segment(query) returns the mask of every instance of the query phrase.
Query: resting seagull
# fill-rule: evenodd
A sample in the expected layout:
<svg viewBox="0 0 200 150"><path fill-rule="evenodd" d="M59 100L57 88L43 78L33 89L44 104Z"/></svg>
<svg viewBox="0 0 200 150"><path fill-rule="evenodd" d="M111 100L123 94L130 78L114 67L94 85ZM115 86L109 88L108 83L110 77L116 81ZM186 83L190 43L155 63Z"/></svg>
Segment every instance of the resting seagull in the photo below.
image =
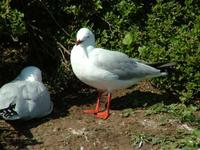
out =
<svg viewBox="0 0 200 150"><path fill-rule="evenodd" d="M108 91L108 100L106 110L100 113L100 104L101 92L99 92L97 100L96 108L93 110L84 110L85 113L95 113L97 118L107 119L109 116L110 103L111 99L111 94L113 90L126 88L131 86L142 80L160 76L167 75L167 72L157 69L139 61L128 57L126 54L116 51L111 51L106 49L100 48L95 48L95 37L93 33L87 28L82 28L77 32L76 39L76 44L73 48L71 52L71 56L70 60L71 60L72 69L77 78L86 84L95 88L99 91Z"/></svg>
<svg viewBox="0 0 200 150"><path fill-rule="evenodd" d="M47 89L42 82L42 77L41 70L38 68L34 66L30 66L25 68L21 71L21 72L16 78L16 79L2 86L0 90L0 116L1 116L6 120L15 120L20 119L27 120L35 118L40 118L45 116L51 113L53 109L53 103L51 102L49 93Z"/></svg>

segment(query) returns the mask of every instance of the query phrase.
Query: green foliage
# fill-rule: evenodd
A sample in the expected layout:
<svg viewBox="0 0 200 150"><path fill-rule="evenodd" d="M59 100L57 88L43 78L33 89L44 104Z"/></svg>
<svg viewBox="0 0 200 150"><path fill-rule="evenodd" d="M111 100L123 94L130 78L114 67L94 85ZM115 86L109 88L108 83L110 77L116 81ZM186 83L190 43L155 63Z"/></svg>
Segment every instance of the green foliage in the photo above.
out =
<svg viewBox="0 0 200 150"><path fill-rule="evenodd" d="M146 115L162 113L169 113L178 118L182 121L184 122L188 122L194 125L199 125L200 121L200 119L196 118L194 114L194 112L196 112L198 108L195 106L191 105L187 106L184 104L176 104L166 105L162 103L158 103L156 104L155 104L148 108L146 112Z"/></svg>
<svg viewBox="0 0 200 150"><path fill-rule="evenodd" d="M148 143L152 145L157 146L161 149L165 150L172 149L188 149L195 150L199 148L200 144L199 132L200 130L198 129L193 129L195 130L191 132L193 133L190 133L186 131L180 130L182 131L176 131L178 132L174 134L174 136L165 135L161 134L155 134L157 135L150 134L140 133L132 135L131 139L131 143L135 146L137 146L142 145L139 143L144 143L142 144Z"/></svg>
<svg viewBox="0 0 200 150"><path fill-rule="evenodd" d="M0 28L0 38L4 32L4 34L9 34L13 36L13 37L17 37L24 34L26 32L25 25L24 20L23 22L24 16L24 14L20 12L16 9L11 9L10 5L8 4L12 1L10 0L4 0L0 2L0 23L1 21Z"/></svg>
<svg viewBox="0 0 200 150"><path fill-rule="evenodd" d="M132 115L133 113L134 115L134 110L131 108L127 108L129 109L124 109L122 112L122 117L128 117Z"/></svg>
<svg viewBox="0 0 200 150"><path fill-rule="evenodd" d="M139 143L148 143L154 145L160 145L163 150L163 147L168 144L173 142L174 140L175 139L171 139L167 136L157 135L157 136L149 134L148 134L138 133L140 134L136 134L132 135L131 140L131 144L132 142L134 146L138 146L136 145L140 146L141 144Z"/></svg>
<svg viewBox="0 0 200 150"><path fill-rule="evenodd" d="M200 27L199 16L200 12L198 8L198 2L193 2L186 0L185 5L173 0L166 2L159 0L156 5L152 7L152 13L148 14L148 18L146 28L146 40L143 46L139 48L140 57L152 61L172 61L177 62L176 73L164 79L160 80L153 80L160 84L158 85L175 93L184 102L185 102L195 97L199 93L200 89L200 67L199 63L200 59L199 55L200 53L200 46L199 38Z"/></svg>

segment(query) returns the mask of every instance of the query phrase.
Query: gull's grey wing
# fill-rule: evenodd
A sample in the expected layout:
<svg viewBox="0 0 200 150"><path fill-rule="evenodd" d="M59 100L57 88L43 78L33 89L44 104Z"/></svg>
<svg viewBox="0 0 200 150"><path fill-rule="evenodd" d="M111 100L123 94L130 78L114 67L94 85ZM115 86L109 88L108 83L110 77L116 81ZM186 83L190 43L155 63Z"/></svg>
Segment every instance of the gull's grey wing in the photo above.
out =
<svg viewBox="0 0 200 150"><path fill-rule="evenodd" d="M9 120L13 120L20 119L20 117L15 109L16 109L16 102L17 100L20 96L19 90L18 86L20 86L20 84L16 84L18 85L16 86L15 82L12 82L8 83L2 86L0 90L0 117L1 115L4 119Z"/></svg>
<svg viewBox="0 0 200 150"><path fill-rule="evenodd" d="M15 104L16 100L16 95L18 92L18 88L16 88L14 84L13 83L13 82L9 83L8 83L4 85L0 88L0 110L8 108L10 105L11 104Z"/></svg>
<svg viewBox="0 0 200 150"><path fill-rule="evenodd" d="M53 104L50 99L50 95L47 89L44 85L43 83L35 81L36 82L27 82L23 89L23 97L25 100L27 104L27 108L29 111L25 119L39 118L47 115L50 114L53 108Z"/></svg>
<svg viewBox="0 0 200 150"><path fill-rule="evenodd" d="M50 96L47 89L46 88L41 82L37 82L37 81L33 82L16 80L14 81L4 85L0 90L0 114L4 119L8 120L25 119L29 119L42 117L49 114L52 110L53 108L53 104L50 99Z"/></svg>
<svg viewBox="0 0 200 150"><path fill-rule="evenodd" d="M157 69L140 62L137 61L128 57L126 54L120 52L114 51L110 51L103 49L99 48L95 48L90 54L91 57L90 57L95 65L102 69L106 70L118 76L118 79L123 80L128 80L136 78L142 78L140 79L146 78L152 76L159 76L160 74L160 70Z"/></svg>

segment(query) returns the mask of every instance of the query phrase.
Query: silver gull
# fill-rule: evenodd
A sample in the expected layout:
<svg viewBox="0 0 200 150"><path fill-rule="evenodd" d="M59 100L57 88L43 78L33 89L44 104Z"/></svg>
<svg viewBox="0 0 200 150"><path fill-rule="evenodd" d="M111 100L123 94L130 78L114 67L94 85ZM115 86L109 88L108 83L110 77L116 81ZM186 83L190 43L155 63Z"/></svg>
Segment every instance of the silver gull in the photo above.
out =
<svg viewBox="0 0 200 150"><path fill-rule="evenodd" d="M73 48L71 52L71 59L70 57L72 69L77 78L86 84L99 90L100 91L108 91L108 100L106 110L100 113L100 104L101 92L99 92L97 100L96 108L93 110L86 110L83 112L89 113L95 113L97 118L107 119L109 116L110 103L111 99L111 94L113 90L126 88L131 86L142 80L160 76L167 75L167 72L157 69L146 64L141 61L134 59L130 58L125 54L117 51L113 51L101 48L96 48L95 43L95 37L93 33L87 28L82 28L77 32L76 39L76 44Z"/></svg>
<svg viewBox="0 0 200 150"><path fill-rule="evenodd" d="M42 82L42 78L41 71L40 69L34 66L29 66L25 68L24 68L18 76L12 81L4 85L0 88L0 116L1 116L6 120L15 120L19 119L28 120L30 119L43 117L51 113L53 109L53 104L50 99L50 95L47 89Z"/></svg>

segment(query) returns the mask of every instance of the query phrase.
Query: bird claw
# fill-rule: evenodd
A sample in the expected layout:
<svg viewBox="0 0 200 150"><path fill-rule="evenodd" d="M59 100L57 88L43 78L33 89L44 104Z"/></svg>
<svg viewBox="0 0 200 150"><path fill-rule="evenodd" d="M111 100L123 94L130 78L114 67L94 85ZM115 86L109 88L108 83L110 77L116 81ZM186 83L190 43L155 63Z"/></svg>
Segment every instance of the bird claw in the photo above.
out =
<svg viewBox="0 0 200 150"><path fill-rule="evenodd" d="M106 111L102 112L97 113L96 117L102 119L107 119L108 118L110 114Z"/></svg>

